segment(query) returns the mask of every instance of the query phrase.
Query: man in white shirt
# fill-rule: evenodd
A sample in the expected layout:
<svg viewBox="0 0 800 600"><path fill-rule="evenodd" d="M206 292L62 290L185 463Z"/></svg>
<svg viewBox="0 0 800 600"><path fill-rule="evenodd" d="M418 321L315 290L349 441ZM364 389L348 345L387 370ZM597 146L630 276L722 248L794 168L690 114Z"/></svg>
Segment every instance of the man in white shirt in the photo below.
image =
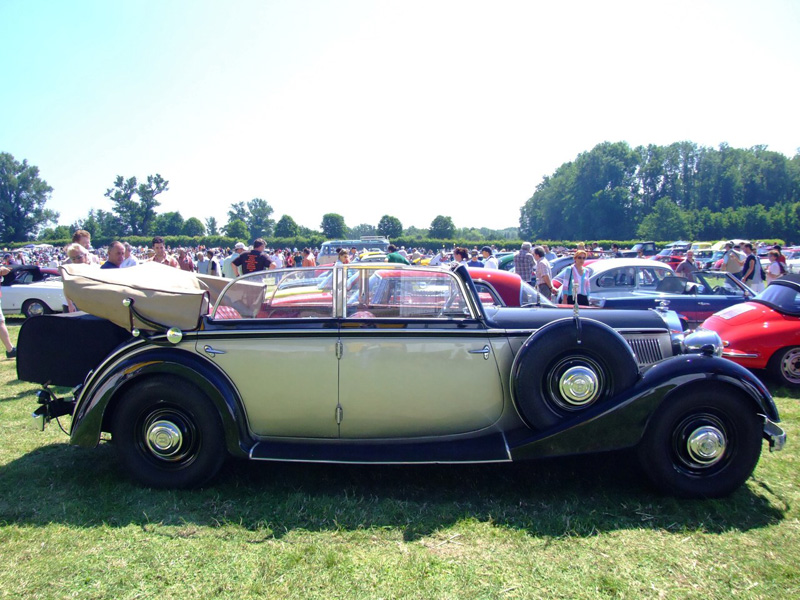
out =
<svg viewBox="0 0 800 600"><path fill-rule="evenodd" d="M227 278L235 278L236 276L233 269L232 262L241 254L245 251L245 247L243 243L239 242L234 245L234 252L222 261L222 275Z"/></svg>
<svg viewBox="0 0 800 600"><path fill-rule="evenodd" d="M489 246L485 246L480 250L483 257L484 268L499 269L499 264L497 258L493 255L492 250Z"/></svg>
<svg viewBox="0 0 800 600"><path fill-rule="evenodd" d="M136 266L138 265L138 261L136 257L132 253L132 247L129 243L125 242L123 243L125 251L124 259L120 265L119 264L120 268L124 268Z"/></svg>

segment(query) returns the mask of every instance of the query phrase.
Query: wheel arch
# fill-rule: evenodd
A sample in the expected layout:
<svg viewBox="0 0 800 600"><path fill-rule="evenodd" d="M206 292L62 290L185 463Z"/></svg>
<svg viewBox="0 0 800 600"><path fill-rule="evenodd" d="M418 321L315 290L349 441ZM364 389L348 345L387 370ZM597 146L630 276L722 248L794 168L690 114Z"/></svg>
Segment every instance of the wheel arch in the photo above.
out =
<svg viewBox="0 0 800 600"><path fill-rule="evenodd" d="M117 405L128 390L150 378L162 375L170 375L186 380L206 396L216 409L221 419L228 451L235 456L248 456L251 444L244 407L236 387L217 366L205 359L186 352L171 350L167 353L160 348L129 357L114 365L98 379L90 382L87 390L82 391L75 410L70 436L72 444L89 447L97 445L102 431L110 431L110 424Z"/></svg>

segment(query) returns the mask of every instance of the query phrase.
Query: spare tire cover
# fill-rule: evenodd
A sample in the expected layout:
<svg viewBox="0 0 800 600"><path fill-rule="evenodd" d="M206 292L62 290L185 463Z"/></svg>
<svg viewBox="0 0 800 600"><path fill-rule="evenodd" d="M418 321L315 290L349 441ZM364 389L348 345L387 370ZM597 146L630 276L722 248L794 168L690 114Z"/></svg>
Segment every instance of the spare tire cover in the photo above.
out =
<svg viewBox="0 0 800 600"><path fill-rule="evenodd" d="M609 326L591 319L571 317L552 322L532 334L517 354L512 370L512 395L520 415L530 427L539 430L546 429L590 407L604 402L632 386L639 379L639 368L632 349L622 336Z"/></svg>

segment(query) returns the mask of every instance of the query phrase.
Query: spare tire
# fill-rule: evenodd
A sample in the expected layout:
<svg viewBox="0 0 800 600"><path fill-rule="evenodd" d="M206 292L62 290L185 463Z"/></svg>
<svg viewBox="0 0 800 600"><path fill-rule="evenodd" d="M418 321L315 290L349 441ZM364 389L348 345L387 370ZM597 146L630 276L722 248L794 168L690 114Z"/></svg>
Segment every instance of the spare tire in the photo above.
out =
<svg viewBox="0 0 800 600"><path fill-rule="evenodd" d="M512 370L512 394L519 413L529 426L538 430L546 429L590 407L603 403L634 384L639 378L638 364L631 348L621 335L609 326L591 319L575 317L552 322L531 335L517 354Z"/></svg>

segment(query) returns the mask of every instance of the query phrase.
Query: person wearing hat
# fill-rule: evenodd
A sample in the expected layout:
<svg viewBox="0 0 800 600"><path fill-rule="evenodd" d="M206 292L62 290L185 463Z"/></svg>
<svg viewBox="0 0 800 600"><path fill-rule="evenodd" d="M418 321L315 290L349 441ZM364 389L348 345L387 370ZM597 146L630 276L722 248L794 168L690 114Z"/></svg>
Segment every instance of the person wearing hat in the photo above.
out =
<svg viewBox="0 0 800 600"><path fill-rule="evenodd" d="M535 263L533 255L531 251L532 246L530 242L523 242L520 250L514 255L514 265L516 274L520 276L522 280L528 283L532 283L533 276L535 267Z"/></svg>
<svg viewBox="0 0 800 600"><path fill-rule="evenodd" d="M478 259L478 254L477 250L471 250L470 253L470 258L467 262L467 267L478 267L483 268L484 266L483 262Z"/></svg>
<svg viewBox="0 0 800 600"><path fill-rule="evenodd" d="M491 247L485 246L481 249L481 253L483 257L483 266L486 268L495 269L499 269L499 265L497 259L493 254Z"/></svg>
<svg viewBox="0 0 800 600"><path fill-rule="evenodd" d="M222 261L222 275L227 278L235 278L236 276L233 269L232 262L242 254L245 250L245 246L242 242L237 242L234 247L234 251Z"/></svg>

